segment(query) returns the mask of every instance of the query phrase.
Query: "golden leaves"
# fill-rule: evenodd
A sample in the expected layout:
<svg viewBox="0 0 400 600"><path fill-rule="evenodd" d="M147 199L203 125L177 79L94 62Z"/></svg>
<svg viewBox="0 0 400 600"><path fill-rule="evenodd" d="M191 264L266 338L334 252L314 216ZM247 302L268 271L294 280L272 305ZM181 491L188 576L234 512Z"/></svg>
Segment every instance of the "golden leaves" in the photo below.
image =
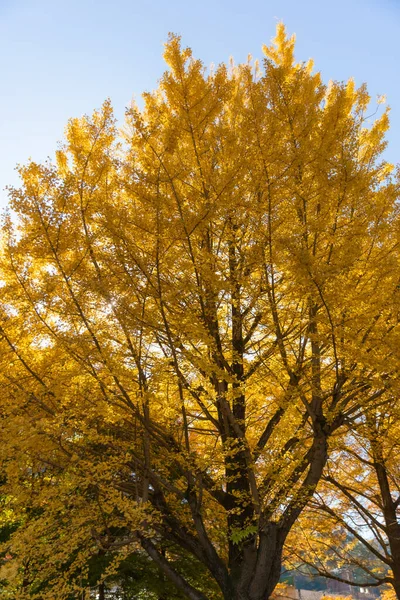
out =
<svg viewBox="0 0 400 600"><path fill-rule="evenodd" d="M145 94L143 110L134 105L127 113L127 126L121 143L109 100L94 115L70 120L55 164L21 167L22 187L10 194L19 221L5 227L2 257L2 337L0 345L4 450L9 476L8 489L24 525L12 540L17 555L28 545L37 569L43 554L49 577L75 553L77 557L67 574L76 582L92 552L136 544L135 531L154 529L159 536L171 534L171 522L180 524L175 535L198 535L200 516L224 561L233 538L240 547L245 538L257 535L263 518L279 527L306 504L318 482L315 439L329 436L376 398L385 397L398 367L397 283L399 279L397 187L393 184L390 165L380 162L388 121L387 112L367 128L365 112L370 99L364 86L356 89L353 81L323 85L311 62L294 64L294 41L279 24L273 46L265 48L264 71L250 62L230 68L224 65L209 73L175 35L166 43L165 58L169 68L156 91ZM52 555L59 518L65 546Z"/></svg>

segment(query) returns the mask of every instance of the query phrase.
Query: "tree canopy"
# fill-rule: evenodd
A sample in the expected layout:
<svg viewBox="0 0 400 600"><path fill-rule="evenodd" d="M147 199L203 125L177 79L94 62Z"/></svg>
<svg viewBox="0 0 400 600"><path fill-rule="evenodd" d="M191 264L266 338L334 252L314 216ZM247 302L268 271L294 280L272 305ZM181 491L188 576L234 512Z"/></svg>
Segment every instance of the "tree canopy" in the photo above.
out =
<svg viewBox="0 0 400 600"><path fill-rule="evenodd" d="M357 89L353 81L324 84L312 64L295 62L293 41L280 23L273 45L264 47L263 63L223 64L209 71L172 35L164 50L168 69L154 92L143 94L144 106L127 109L125 129L118 132L109 100L90 117L70 120L55 162L20 166L22 188L10 190L12 213L5 219L0 270L2 282L0 369L2 384L2 456L10 505L21 524L10 539L9 551L20 563L20 598L64 598L87 585L87 562L99 551L113 555L103 578L136 549L147 554L189 600L213 597L175 565L172 554L163 551L163 540L192 556L215 584L224 600L267 600L279 580L285 540L318 486L337 436L369 410L392 398L397 382L399 333L398 186L392 167L382 159L389 112L371 121L368 110L370 99L364 85Z"/></svg>

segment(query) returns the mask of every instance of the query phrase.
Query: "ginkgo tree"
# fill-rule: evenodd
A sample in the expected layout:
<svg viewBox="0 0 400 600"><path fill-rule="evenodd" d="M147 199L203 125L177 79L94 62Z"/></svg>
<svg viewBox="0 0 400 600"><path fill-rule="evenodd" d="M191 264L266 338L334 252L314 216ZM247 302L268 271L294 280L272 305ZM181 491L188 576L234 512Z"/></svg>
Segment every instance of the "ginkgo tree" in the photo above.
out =
<svg viewBox="0 0 400 600"><path fill-rule="evenodd" d="M399 333L396 310L399 277L397 200L399 191L391 166L382 159L388 111L371 123L368 117L369 96L364 86L356 89L353 81L324 85L312 64L294 61L294 43L280 23L273 46L264 47L265 61L218 67L210 72L172 35L164 52L168 68L154 92L144 94L144 107L130 106L122 134L117 130L109 101L91 116L71 120L55 162L21 167L22 188L10 190L12 214L5 220L1 262L2 296L0 369L2 381L2 452L10 496L21 524L9 543L9 552L26 565L20 597L61 598L86 586L87 561L98 551L115 554L115 563L140 547L190 600L212 597L174 565L173 557L163 550L163 540L192 555L218 587L224 600L267 600L279 580L284 542L319 483L329 454L331 437L366 407L385 400L396 382Z"/></svg>

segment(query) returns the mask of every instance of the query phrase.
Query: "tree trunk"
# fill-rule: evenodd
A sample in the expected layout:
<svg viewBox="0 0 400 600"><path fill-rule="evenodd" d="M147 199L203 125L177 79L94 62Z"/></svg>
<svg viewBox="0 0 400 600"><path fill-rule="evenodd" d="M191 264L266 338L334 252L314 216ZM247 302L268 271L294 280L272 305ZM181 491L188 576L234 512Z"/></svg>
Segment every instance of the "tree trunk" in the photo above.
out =
<svg viewBox="0 0 400 600"><path fill-rule="evenodd" d="M225 595L225 600L268 600L280 579L282 558L282 552L284 537L283 533L276 523L269 523L259 535L258 549L255 545L255 538L246 541L238 551L241 556L241 560L236 569L232 574L232 580L233 595Z"/></svg>
<svg viewBox="0 0 400 600"><path fill-rule="evenodd" d="M397 579L395 576L395 580L393 584L393 585L396 595L397 599L400 600L400 579Z"/></svg>
<svg viewBox="0 0 400 600"><path fill-rule="evenodd" d="M391 533L390 545L392 556L393 587L394 587L398 600L400 600L400 525L396 519L396 523L393 523L391 529L390 533Z"/></svg>

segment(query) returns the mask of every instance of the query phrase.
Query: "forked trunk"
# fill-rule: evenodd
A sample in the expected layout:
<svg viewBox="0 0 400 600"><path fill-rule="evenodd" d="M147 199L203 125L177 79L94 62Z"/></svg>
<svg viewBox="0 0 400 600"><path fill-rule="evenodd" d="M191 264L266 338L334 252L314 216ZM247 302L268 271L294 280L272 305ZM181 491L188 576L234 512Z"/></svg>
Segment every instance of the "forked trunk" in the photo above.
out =
<svg viewBox="0 0 400 600"><path fill-rule="evenodd" d="M236 560L236 565L231 565L232 583L233 591L232 595L225 594L225 600L268 600L280 579L282 558L282 552L284 537L282 532L275 523L270 523L259 535L259 543L257 549L255 545L255 540L247 541L238 552Z"/></svg>

